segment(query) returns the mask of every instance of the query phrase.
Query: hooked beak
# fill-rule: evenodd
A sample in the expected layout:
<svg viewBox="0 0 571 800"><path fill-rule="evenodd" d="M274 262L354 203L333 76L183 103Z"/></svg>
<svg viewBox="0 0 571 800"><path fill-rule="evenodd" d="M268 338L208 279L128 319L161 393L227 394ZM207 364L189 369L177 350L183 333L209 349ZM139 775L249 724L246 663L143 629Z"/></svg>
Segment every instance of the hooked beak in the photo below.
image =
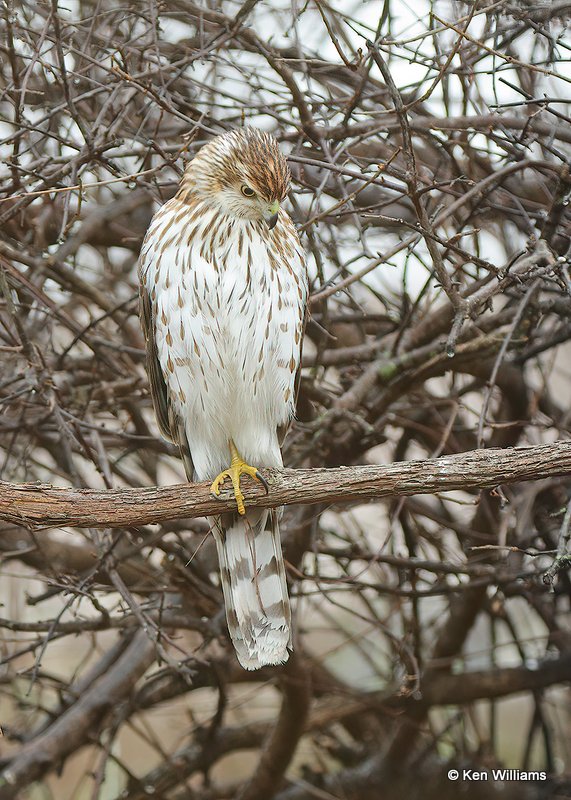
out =
<svg viewBox="0 0 571 800"><path fill-rule="evenodd" d="M268 206L266 211L264 214L264 219L270 230L274 228L276 224L278 219L279 209L279 201L275 201L270 205Z"/></svg>

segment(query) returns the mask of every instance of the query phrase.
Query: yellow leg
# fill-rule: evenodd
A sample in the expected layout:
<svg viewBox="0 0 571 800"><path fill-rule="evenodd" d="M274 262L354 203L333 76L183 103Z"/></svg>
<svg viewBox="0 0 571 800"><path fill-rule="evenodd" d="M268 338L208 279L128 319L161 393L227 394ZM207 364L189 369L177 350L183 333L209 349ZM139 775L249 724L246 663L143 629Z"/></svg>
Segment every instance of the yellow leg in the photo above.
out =
<svg viewBox="0 0 571 800"><path fill-rule="evenodd" d="M240 476L244 474L249 475L262 483L268 494L268 484L256 468L249 465L243 460L239 454L233 441L231 439L229 443L231 461L229 469L223 471L216 477L211 486L211 491L217 498L220 494L220 488L228 476L231 479L238 510L241 515L245 514L244 498L240 486Z"/></svg>

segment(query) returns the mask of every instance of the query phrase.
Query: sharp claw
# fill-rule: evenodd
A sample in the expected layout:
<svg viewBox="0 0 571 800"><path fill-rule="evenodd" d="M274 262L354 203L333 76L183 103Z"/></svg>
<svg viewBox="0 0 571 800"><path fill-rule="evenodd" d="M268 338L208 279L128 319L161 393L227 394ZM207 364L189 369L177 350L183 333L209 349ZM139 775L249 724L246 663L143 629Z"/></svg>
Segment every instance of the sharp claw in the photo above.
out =
<svg viewBox="0 0 571 800"><path fill-rule="evenodd" d="M265 490L265 494L268 495L269 493L269 486L266 480L258 470L256 470L256 477L262 484Z"/></svg>
<svg viewBox="0 0 571 800"><path fill-rule="evenodd" d="M269 486L266 480L258 470L252 467L241 460L236 452L233 456L230 468L220 473L211 485L210 493L216 499L221 500L220 493L226 478L230 478L237 506L238 513L243 516L246 512L244 502L244 498L240 488L240 476L244 474L254 477L261 483L264 488L266 496L269 494Z"/></svg>
<svg viewBox="0 0 571 800"><path fill-rule="evenodd" d="M217 499L221 500L220 496L221 492L221 487L223 486L226 476L218 476L216 480L211 484L210 491L213 496Z"/></svg>

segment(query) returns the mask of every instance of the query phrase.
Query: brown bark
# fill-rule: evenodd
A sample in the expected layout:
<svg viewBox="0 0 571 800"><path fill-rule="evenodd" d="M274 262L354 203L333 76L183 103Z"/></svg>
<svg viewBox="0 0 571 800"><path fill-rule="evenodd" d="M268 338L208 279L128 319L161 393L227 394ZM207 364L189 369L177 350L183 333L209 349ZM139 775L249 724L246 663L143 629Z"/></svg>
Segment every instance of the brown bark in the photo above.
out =
<svg viewBox="0 0 571 800"><path fill-rule="evenodd" d="M422 461L409 461L380 466L362 466L303 470L262 470L270 488L268 496L260 489L244 485L245 502L251 506L270 508L286 505L363 501L391 496L404 496L460 490L493 488L499 485L571 474L571 441L560 441L555 443L522 448L484 449ZM33 527L67 526L88 527L118 527L140 525L175 519L210 515L230 510L235 506L229 491L219 500L212 497L207 483L159 487L100 490L55 487L48 484L12 484L1 482L0 487L0 519Z"/></svg>
<svg viewBox="0 0 571 800"><path fill-rule="evenodd" d="M130 644L113 665L86 690L81 695L76 702L42 733L23 746L17 755L0 775L0 800L17 797L19 789L53 769L56 763L89 741L90 733L99 723L134 687L137 681L154 660L156 648L145 632L138 631Z"/></svg>

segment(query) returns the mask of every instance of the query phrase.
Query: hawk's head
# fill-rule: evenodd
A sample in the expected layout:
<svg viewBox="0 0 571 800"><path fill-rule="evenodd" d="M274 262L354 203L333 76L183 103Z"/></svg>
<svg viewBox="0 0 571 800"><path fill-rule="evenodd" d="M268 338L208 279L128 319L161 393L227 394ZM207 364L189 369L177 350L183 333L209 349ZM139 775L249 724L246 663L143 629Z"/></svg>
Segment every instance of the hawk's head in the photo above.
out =
<svg viewBox="0 0 571 800"><path fill-rule="evenodd" d="M289 187L290 173L285 159L274 137L263 131L247 127L226 133L215 138L200 149L188 166L183 184L185 189L218 207L222 213L248 219L264 219L271 230L277 222L280 203L286 195Z"/></svg>

